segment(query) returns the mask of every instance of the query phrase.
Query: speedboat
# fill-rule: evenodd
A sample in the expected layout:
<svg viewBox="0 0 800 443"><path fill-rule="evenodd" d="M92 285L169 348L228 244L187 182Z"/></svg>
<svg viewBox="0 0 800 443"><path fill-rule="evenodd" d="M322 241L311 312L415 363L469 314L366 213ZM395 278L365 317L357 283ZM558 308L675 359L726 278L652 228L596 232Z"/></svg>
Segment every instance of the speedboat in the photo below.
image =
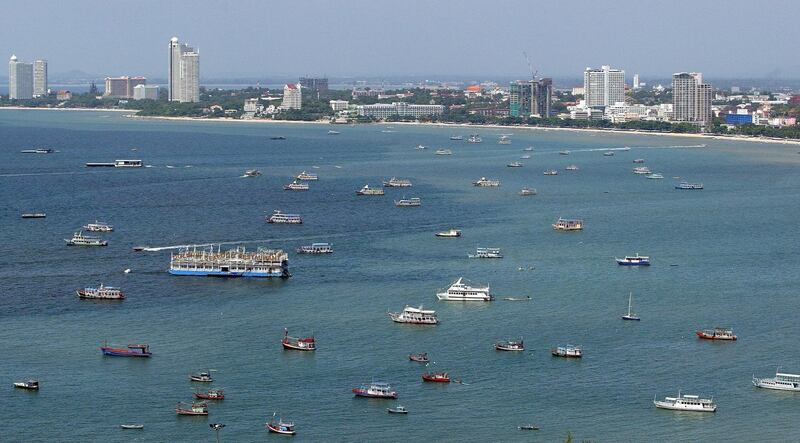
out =
<svg viewBox="0 0 800 443"><path fill-rule="evenodd" d="M563 346L559 346L550 350L553 356L567 358L582 358L582 349L580 346L568 345Z"/></svg>
<svg viewBox="0 0 800 443"><path fill-rule="evenodd" d="M333 130L329 130L327 133L327 134L332 135L339 135L340 133L339 131Z"/></svg>
<svg viewBox="0 0 800 443"><path fill-rule="evenodd" d="M646 163L645 162L645 160L641 158L638 158L633 160L633 163L640 164Z"/></svg>
<svg viewBox="0 0 800 443"><path fill-rule="evenodd" d="M194 396L196 399L205 400L224 400L225 396L223 389L210 389L204 392L202 391L195 391Z"/></svg>
<svg viewBox="0 0 800 443"><path fill-rule="evenodd" d="M456 229L450 229L446 231L437 232L434 236L439 237L452 238L461 237L462 234L460 230Z"/></svg>
<svg viewBox="0 0 800 443"><path fill-rule="evenodd" d="M649 168L645 166L640 166L642 167L636 167L632 170L634 174L644 175L648 175L652 173L650 169Z"/></svg>
<svg viewBox="0 0 800 443"><path fill-rule="evenodd" d="M528 152L530 152L534 150L535 149L531 146L524 148L523 151Z"/></svg>
<svg viewBox="0 0 800 443"><path fill-rule="evenodd" d="M202 372L195 374L190 374L189 377L191 381L195 382L199 382L208 383L213 382L213 379L211 375L209 370L209 372Z"/></svg>
<svg viewBox="0 0 800 443"><path fill-rule="evenodd" d="M663 400L656 400L654 396L653 404L658 408L681 411L700 412L715 412L717 408L716 404L713 401L713 399L702 399L695 395L681 395L680 390L677 397L667 397Z"/></svg>
<svg viewBox="0 0 800 443"><path fill-rule="evenodd" d="M510 145L512 142L510 138L508 136L504 135L499 138L498 143L502 145Z"/></svg>
<svg viewBox="0 0 800 443"><path fill-rule="evenodd" d="M28 390L39 390L39 382L36 380L31 379L26 381L20 382L16 382L13 384L15 388L23 389Z"/></svg>
<svg viewBox="0 0 800 443"><path fill-rule="evenodd" d="M391 399L396 399L398 395L397 391L393 390L388 383L380 382L373 382L368 385L362 385L357 388L353 388L352 391L356 397L380 398Z"/></svg>
<svg viewBox="0 0 800 443"><path fill-rule="evenodd" d="M393 408L387 408L387 412L391 414L408 414L408 410L403 406L399 405L397 407Z"/></svg>
<svg viewBox="0 0 800 443"><path fill-rule="evenodd" d="M426 146L422 145L418 145L415 149L419 150L423 150L426 149Z"/></svg>
<svg viewBox="0 0 800 443"><path fill-rule="evenodd" d="M208 416L208 408L207 404L202 402L189 404L186 403L178 402L175 410L177 415L200 416Z"/></svg>
<svg viewBox="0 0 800 443"><path fill-rule="evenodd" d="M531 157L531 155L525 154L520 157L522 159L530 159Z"/></svg>
<svg viewBox="0 0 800 443"><path fill-rule="evenodd" d="M122 424L121 423L120 428L124 430L140 430L144 429L144 425L142 424Z"/></svg>
<svg viewBox="0 0 800 443"><path fill-rule="evenodd" d="M429 358L427 353L421 353L417 354L413 354L409 355L409 360L411 361L423 363L427 363L429 362Z"/></svg>
<svg viewBox="0 0 800 443"><path fill-rule="evenodd" d="M274 414L271 421L267 422L265 425L266 429L270 432L275 433L286 435L294 435L296 434L294 422L283 422L282 418L276 419Z"/></svg>
<svg viewBox="0 0 800 443"><path fill-rule="evenodd" d="M426 382L443 383L450 383L450 378L448 372L427 372L427 371L422 374L422 380Z"/></svg>
<svg viewBox="0 0 800 443"><path fill-rule="evenodd" d="M714 329L709 329L697 331L696 332L697 337L701 339L712 340L734 341L737 340L737 336L733 333L732 329L728 328L715 327Z"/></svg>
<svg viewBox="0 0 800 443"><path fill-rule="evenodd" d="M509 340L507 341L500 341L495 343L495 349L499 351L524 351L524 344L522 338L518 341Z"/></svg>
<svg viewBox="0 0 800 443"><path fill-rule="evenodd" d="M315 340L314 335L307 337L293 337L288 335L288 328L285 328L285 333L284 337L281 342L284 350L285 349L303 351L316 351Z"/></svg>

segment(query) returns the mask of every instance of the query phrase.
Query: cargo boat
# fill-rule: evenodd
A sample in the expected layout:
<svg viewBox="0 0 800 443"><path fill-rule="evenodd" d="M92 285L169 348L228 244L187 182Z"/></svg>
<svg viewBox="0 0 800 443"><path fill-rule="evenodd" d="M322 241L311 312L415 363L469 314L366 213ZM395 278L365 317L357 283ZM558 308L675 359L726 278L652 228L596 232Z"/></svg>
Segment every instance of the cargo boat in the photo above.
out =
<svg viewBox="0 0 800 443"><path fill-rule="evenodd" d="M290 276L288 268L288 256L282 249L275 250L258 248L255 252L247 252L244 247L223 251L218 247L215 251L213 245L207 249L199 250L195 247L186 247L171 255L169 273L173 275L195 276L230 277L245 277L268 278L277 277L286 278Z"/></svg>

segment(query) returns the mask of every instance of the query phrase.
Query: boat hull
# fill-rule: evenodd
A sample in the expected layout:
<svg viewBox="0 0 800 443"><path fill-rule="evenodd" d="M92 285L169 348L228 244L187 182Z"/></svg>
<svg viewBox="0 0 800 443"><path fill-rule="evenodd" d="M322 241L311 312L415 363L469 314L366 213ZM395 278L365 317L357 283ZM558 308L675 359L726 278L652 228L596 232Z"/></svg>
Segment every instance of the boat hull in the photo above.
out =
<svg viewBox="0 0 800 443"><path fill-rule="evenodd" d="M282 430L278 427L271 424L267 424L267 428L269 432L285 435L295 435L297 431L291 430Z"/></svg>
<svg viewBox="0 0 800 443"><path fill-rule="evenodd" d="M267 272L241 271L243 272L229 271L222 271L190 270L170 269L168 272L172 275L185 276L207 276L212 277L235 278L239 277L250 278L286 278L289 276L287 270Z"/></svg>
<svg viewBox="0 0 800 443"><path fill-rule="evenodd" d="M388 393L390 394L385 394L369 393L368 391L357 388L353 388L352 391L356 397L374 398L385 399L395 399L399 396L396 392Z"/></svg>
<svg viewBox="0 0 800 443"><path fill-rule="evenodd" d="M140 352L132 352L124 349L120 349L103 347L102 346L101 350L104 356L127 357L134 357L147 358L151 357L152 353L148 352L144 353Z"/></svg>
<svg viewBox="0 0 800 443"><path fill-rule="evenodd" d="M705 408L689 407L682 405L676 405L672 403L657 401L653 401L656 408L668 410L680 411L687 412L709 412L711 413L716 412L716 405L712 408Z"/></svg>
<svg viewBox="0 0 800 443"><path fill-rule="evenodd" d="M701 331L697 331L696 334L698 338L706 340L729 341L737 341L737 336L719 336L711 334L706 333Z"/></svg>

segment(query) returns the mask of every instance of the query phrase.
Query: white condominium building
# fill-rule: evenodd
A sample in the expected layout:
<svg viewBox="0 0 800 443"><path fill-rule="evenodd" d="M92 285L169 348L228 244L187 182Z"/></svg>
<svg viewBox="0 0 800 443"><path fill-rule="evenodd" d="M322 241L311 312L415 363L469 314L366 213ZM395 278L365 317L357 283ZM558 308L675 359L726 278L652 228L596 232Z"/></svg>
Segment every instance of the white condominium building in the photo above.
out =
<svg viewBox="0 0 800 443"><path fill-rule="evenodd" d="M584 90L586 106L591 107L606 107L625 100L625 74L623 70L613 69L609 66L605 65L598 69L588 68L584 71Z"/></svg>
<svg viewBox="0 0 800 443"><path fill-rule="evenodd" d="M9 99L16 99L20 100L33 98L33 64L20 62L14 54L9 60Z"/></svg>
<svg viewBox="0 0 800 443"><path fill-rule="evenodd" d="M35 60L33 64L33 96L38 97L42 97L48 95L48 81L47 60Z"/></svg>
<svg viewBox="0 0 800 443"><path fill-rule="evenodd" d="M301 86L298 84L286 84L284 87L284 91L282 103L279 109L301 109L302 103L302 97Z"/></svg>
<svg viewBox="0 0 800 443"><path fill-rule="evenodd" d="M681 72L683 73L674 73L672 81L673 103L673 120L679 122L687 122L698 123L703 126L708 125L711 121L711 111L712 89L711 85L703 83L702 73L693 72L691 73Z"/></svg>
<svg viewBox="0 0 800 443"><path fill-rule="evenodd" d="M434 115L441 115L444 111L444 105L421 105L409 104L405 102L395 102L391 104L382 104L362 105L358 106L358 115L363 116L374 117L378 119L385 119L391 116L407 116L418 117Z"/></svg>
<svg viewBox="0 0 800 443"><path fill-rule="evenodd" d="M199 102L199 53L185 43L180 43L177 37L173 37L170 41L169 48L169 76L168 80L169 96L169 101L190 102Z"/></svg>

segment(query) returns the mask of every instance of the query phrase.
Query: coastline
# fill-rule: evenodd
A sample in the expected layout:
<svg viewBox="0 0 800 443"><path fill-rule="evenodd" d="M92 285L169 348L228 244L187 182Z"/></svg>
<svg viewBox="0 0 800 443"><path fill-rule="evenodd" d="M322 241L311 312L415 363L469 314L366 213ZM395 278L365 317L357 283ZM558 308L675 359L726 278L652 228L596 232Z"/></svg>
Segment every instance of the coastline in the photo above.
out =
<svg viewBox="0 0 800 443"><path fill-rule="evenodd" d="M134 113L138 112L137 110L123 109L92 108L58 108L36 107L12 106L0 106L0 110L34 110L57 111L82 111L105 112L121 112Z"/></svg>

